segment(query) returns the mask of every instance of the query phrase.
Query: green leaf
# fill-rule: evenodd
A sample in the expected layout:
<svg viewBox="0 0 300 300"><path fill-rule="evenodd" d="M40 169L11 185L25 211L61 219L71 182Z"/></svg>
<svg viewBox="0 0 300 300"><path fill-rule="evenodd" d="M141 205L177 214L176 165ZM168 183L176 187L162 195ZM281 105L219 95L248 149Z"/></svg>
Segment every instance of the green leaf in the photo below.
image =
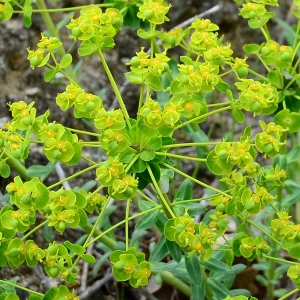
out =
<svg viewBox="0 0 300 300"><path fill-rule="evenodd" d="M268 73L268 76L267 76L271 84L278 89L282 89L282 76L278 71L272 70Z"/></svg>
<svg viewBox="0 0 300 300"><path fill-rule="evenodd" d="M132 83L138 84L142 84L144 80L145 75L143 74L137 74L133 72L129 72L125 73L125 76L128 81Z"/></svg>
<svg viewBox="0 0 300 300"><path fill-rule="evenodd" d="M191 285L192 289L192 295L191 300L204 300L205 292L205 287L204 278L203 278L199 260L197 256L198 255L192 255L190 258L186 253L185 257L185 261L186 269L191 281L192 281Z"/></svg>
<svg viewBox="0 0 300 300"><path fill-rule="evenodd" d="M186 178L181 184L177 191L177 192L174 197L175 200L173 201L176 202L181 201L188 200L192 199L192 183L190 179Z"/></svg>
<svg viewBox="0 0 300 300"><path fill-rule="evenodd" d="M45 166L41 165L33 165L28 167L26 173L26 175L32 177L36 176L40 178L41 181L43 181L51 174L55 167L55 164L54 164L50 162Z"/></svg>
<svg viewBox="0 0 300 300"><path fill-rule="evenodd" d="M228 89L229 87L227 83L223 81L221 81L216 85L216 89L220 92L225 93Z"/></svg>
<svg viewBox="0 0 300 300"><path fill-rule="evenodd" d="M228 266L232 266L234 258L234 254L230 251L224 251L224 255L226 263Z"/></svg>
<svg viewBox="0 0 300 300"><path fill-rule="evenodd" d="M30 27L32 25L32 21L31 19L32 15L32 11L31 0L27 1L25 3L24 7L23 20L25 27Z"/></svg>
<svg viewBox="0 0 300 300"><path fill-rule="evenodd" d="M86 207L87 203L87 200L85 196L78 192L73 191L73 192L76 196L76 200L75 207L80 208L82 209Z"/></svg>
<svg viewBox="0 0 300 300"><path fill-rule="evenodd" d="M8 164L7 165L5 161L1 162L0 163L0 176L4 178L8 178L10 174L10 166Z"/></svg>
<svg viewBox="0 0 300 300"><path fill-rule="evenodd" d="M90 44L82 43L79 49L78 50L79 55L84 57L87 56L88 56L97 51L97 47L94 46L96 45Z"/></svg>
<svg viewBox="0 0 300 300"><path fill-rule="evenodd" d="M232 114L235 120L239 123L244 123L245 119L244 113L239 109L235 108L237 107L232 107Z"/></svg>
<svg viewBox="0 0 300 300"><path fill-rule="evenodd" d="M104 264L111 254L111 250L110 250L106 252L98 259L97 260L93 268L92 273L93 277L95 277L99 274L99 270L100 270L103 264Z"/></svg>
<svg viewBox="0 0 300 300"><path fill-rule="evenodd" d="M249 54L253 54L258 53L261 47L260 45L256 44L247 44L243 46L243 50L247 53Z"/></svg>
<svg viewBox="0 0 300 300"><path fill-rule="evenodd" d="M147 165L148 165L146 161L139 158L139 159L136 160L132 167L133 171L137 173L140 173L145 171L147 167Z"/></svg>
<svg viewBox="0 0 300 300"><path fill-rule="evenodd" d="M170 253L170 254L175 261L179 263L181 261L182 255L181 249L179 245L174 241L166 240L166 244L168 249Z"/></svg>
<svg viewBox="0 0 300 300"><path fill-rule="evenodd" d="M136 30L139 27L141 19L137 17L138 9L139 8L135 5L130 5L132 6L128 7L127 11L125 12L123 25L126 26L130 27L132 30Z"/></svg>
<svg viewBox="0 0 300 300"><path fill-rule="evenodd" d="M202 263L205 268L212 272L226 273L230 272L233 273L228 265L218 259L211 257L209 260Z"/></svg>
<svg viewBox="0 0 300 300"><path fill-rule="evenodd" d="M85 248L82 246L74 244L68 241L65 241L64 244L68 249L77 254L82 255L85 253Z"/></svg>
<svg viewBox="0 0 300 300"><path fill-rule="evenodd" d="M37 294L31 294L28 299L29 300L42 300L43 296L35 295Z"/></svg>
<svg viewBox="0 0 300 300"><path fill-rule="evenodd" d="M4 3L3 18L4 21L8 20L12 17L13 13L13 8L11 4L7 1L3 1L6 3Z"/></svg>
<svg viewBox="0 0 300 300"><path fill-rule="evenodd" d="M14 286L11 285L6 283L1 282L0 285L0 294L16 294L16 290L15 290ZM16 284L16 281L14 280L6 280L4 281L10 282L14 284Z"/></svg>
<svg viewBox="0 0 300 300"><path fill-rule="evenodd" d="M96 261L95 257L89 254L82 254L81 257L84 261L90 264L94 264Z"/></svg>
<svg viewBox="0 0 300 300"><path fill-rule="evenodd" d="M295 162L299 159L300 155L300 145L296 145L298 146L293 147L293 149L289 151L286 155L288 164Z"/></svg>
<svg viewBox="0 0 300 300"><path fill-rule="evenodd" d="M274 120L274 121L276 125L280 125L285 129L287 129L292 133L296 132L300 130L300 114L296 112L290 112L290 110L288 109L283 109L275 115Z"/></svg>
<svg viewBox="0 0 300 300"><path fill-rule="evenodd" d="M225 170L221 167L219 165L216 158L217 156L214 148L208 155L206 161L207 166L208 168L213 174L218 175L223 175L225 172Z"/></svg>
<svg viewBox="0 0 300 300"><path fill-rule="evenodd" d="M146 148L149 150L157 150L161 148L162 146L162 139L160 137L154 136L150 138L146 145Z"/></svg>
<svg viewBox="0 0 300 300"><path fill-rule="evenodd" d="M120 154L120 161L124 163L129 163L135 158L136 154L136 150L133 149L129 147L125 151Z"/></svg>
<svg viewBox="0 0 300 300"><path fill-rule="evenodd" d="M146 31L142 29L138 29L137 32L138 36L142 38L144 40L152 39L153 38L159 35L160 33L161 32L156 30L152 31Z"/></svg>
<svg viewBox="0 0 300 300"><path fill-rule="evenodd" d="M46 242L50 243L51 241L52 243L52 227L48 226L48 224L45 224L44 228L43 226L43 236Z"/></svg>
<svg viewBox="0 0 300 300"><path fill-rule="evenodd" d="M56 67L55 69L51 69L47 71L44 75L44 79L46 82L50 82L55 76L59 71Z"/></svg>
<svg viewBox="0 0 300 300"><path fill-rule="evenodd" d="M144 161L150 161L154 159L155 155L155 154L154 150L143 150L139 155L140 158Z"/></svg>
<svg viewBox="0 0 300 300"><path fill-rule="evenodd" d="M182 203L182 204L174 206L174 210L178 216L183 215L186 209L188 210L188 213L190 217L203 214L206 210L207 212L207 207L199 203Z"/></svg>
<svg viewBox="0 0 300 300"><path fill-rule="evenodd" d="M157 210L150 212L146 214L137 222L136 227L136 228L141 229L146 229L150 228L155 225L156 222L160 213L158 209Z"/></svg>
<svg viewBox="0 0 300 300"><path fill-rule="evenodd" d="M192 284L191 288L192 288L191 292L191 296L190 300L205 300L205 289L204 282L202 279L201 284Z"/></svg>
<svg viewBox="0 0 300 300"><path fill-rule="evenodd" d="M296 245L292 247L291 247L288 251L291 257L296 259L300 259L300 245Z"/></svg>
<svg viewBox="0 0 300 300"><path fill-rule="evenodd" d="M60 62L59 67L63 69L63 68L67 68L72 62L72 55L68 53L66 54L65 54L62 58Z"/></svg>
<svg viewBox="0 0 300 300"><path fill-rule="evenodd" d="M145 211L155 207L153 203L143 200L140 200L139 202L139 206L140 210L144 212Z"/></svg>
<svg viewBox="0 0 300 300"><path fill-rule="evenodd" d="M95 180L90 180L85 183L79 188L77 189L83 190L87 192L88 192L97 185L97 181Z"/></svg>
<svg viewBox="0 0 300 300"><path fill-rule="evenodd" d="M145 80L145 84L151 89L154 91L159 91L163 89L163 87L159 77L155 76L151 73L149 73Z"/></svg>
<svg viewBox="0 0 300 300"><path fill-rule="evenodd" d="M49 198L49 192L45 185L39 182L36 182L35 185L37 189L38 193L36 198L35 200L36 206L38 209L42 209L43 208L47 205Z"/></svg>
<svg viewBox="0 0 300 300"><path fill-rule="evenodd" d="M230 293L230 292L224 285L223 283L218 280L212 277L210 277L207 279L207 283L208 285L211 289L215 295L216 299L223 299L227 297Z"/></svg>
<svg viewBox="0 0 300 300"><path fill-rule="evenodd" d="M248 22L249 26L253 29L256 29L262 27L264 25L262 21L263 20L254 19L250 19Z"/></svg>
<svg viewBox="0 0 300 300"><path fill-rule="evenodd" d="M154 263L159 262L168 254L168 248L166 243L166 239L165 236L162 235L159 241L156 245L153 251L150 255L149 260L150 263Z"/></svg>
<svg viewBox="0 0 300 300"><path fill-rule="evenodd" d="M188 256L188 254L186 254L185 257L185 263L187 271L192 282L193 283L197 285L201 281L202 277L202 275L199 258L198 257L197 255Z"/></svg>

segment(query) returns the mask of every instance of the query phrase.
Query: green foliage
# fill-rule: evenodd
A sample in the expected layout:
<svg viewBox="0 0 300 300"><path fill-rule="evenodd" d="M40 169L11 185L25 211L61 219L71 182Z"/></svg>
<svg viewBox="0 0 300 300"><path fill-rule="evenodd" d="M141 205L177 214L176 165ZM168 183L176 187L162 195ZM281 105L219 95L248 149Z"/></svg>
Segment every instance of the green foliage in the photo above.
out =
<svg viewBox="0 0 300 300"><path fill-rule="evenodd" d="M298 65L300 14L300 2L295 0L294 14L299 22L289 45L281 45L271 38L267 23L277 15L268 6L279 6L276 0L247 0L240 6L240 15L247 20L250 27L261 31L266 40L260 44L250 43L242 47L246 53L258 59L264 72L257 73L244 58L235 57L230 44L226 44L218 34L219 27L207 19L196 19L186 28L176 27L167 33L160 27L170 19L166 16L171 6L163 0L107 1L103 4L84 6L67 21L59 22L54 33L49 9L29 1L0 1L0 21L8 21L15 12L22 12L25 27L31 27L32 14L39 12L48 16L45 22L50 34L42 34L36 50L28 49L28 59L32 68L45 68L44 79L49 83L61 75L67 80L65 90L56 96L55 102L62 111L71 111L76 119L85 119L95 132L69 128L50 118L50 110L38 115L34 102L19 101L8 105L12 118L0 131L0 176L8 179L12 168L18 173L6 187L8 202L0 209L0 267L19 268L23 263L32 268L40 264L47 275L71 286L79 280L79 260L94 265L93 274L97 274L105 259L109 256L114 277L119 281L127 281L134 288L147 285L151 275L164 280L193 299L255 300L248 291L231 289L236 275L246 267L235 263L235 257L242 257L265 271L259 280L266 285L268 298L272 299L279 294L282 300L300 290L300 228L298 215L299 181L299 155L300 103ZM149 43L150 47L140 47L127 64L126 79L140 88L137 116L131 118L103 53L115 47L114 37L126 26L133 28L141 39ZM96 95L83 89L76 75L80 62L75 68L72 55L64 51L64 43L57 34L66 25L71 40L78 42L78 53L80 57L98 56L121 108L107 110L105 95ZM222 140L215 142L199 127L212 115L219 116L232 114L234 122L244 123L245 131L239 135L233 130ZM91 166L49 186L45 182L56 164L77 165L84 158ZM31 290L30 300L80 299L63 284L47 291L44 295ZM46 166L37 165L27 166L32 144L39 144L48 162ZM139 249L139 240L148 229L158 228L158 238L149 245L150 256L146 260L146 251ZM0 279L0 299L10 300L19 299L13 291L18 284ZM63 183L92 170L94 174L93 180L80 187L64 188ZM118 206L108 206L112 199L127 202L123 220L113 225L111 215ZM284 272L297 287L286 295L275 286ZM199 179L196 171L203 167L219 180L217 187ZM84 155L87 148L100 148L107 159L100 162ZM67 228L86 231L77 242L66 240L63 234ZM86 253L88 246L99 241L98 247L106 252L100 260ZM48 245L42 247L33 237L43 226ZM244 112L249 112L261 127L254 135ZM195 174L189 175L182 164L187 160L196 161ZM125 225L125 241L118 241L113 230ZM181 154L182 147L195 147L196 157ZM172 48L184 50L178 61L169 55ZM189 143L177 142L179 134L189 135ZM63 243L53 240L55 231L62 235ZM195 188L203 190L203 198L195 198ZM130 235L129 224L132 219L137 229ZM132 214L131 203L136 202L139 212ZM232 223L237 228L234 234L230 234ZM281 251L285 251L285 259L281 259ZM94 137L92 141L87 141L86 136Z"/></svg>

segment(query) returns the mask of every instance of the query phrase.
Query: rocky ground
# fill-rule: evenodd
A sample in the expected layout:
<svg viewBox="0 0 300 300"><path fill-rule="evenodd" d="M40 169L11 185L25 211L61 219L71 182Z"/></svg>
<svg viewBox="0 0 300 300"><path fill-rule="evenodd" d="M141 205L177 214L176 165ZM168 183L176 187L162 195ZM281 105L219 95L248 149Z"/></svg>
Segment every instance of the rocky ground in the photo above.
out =
<svg viewBox="0 0 300 300"><path fill-rule="evenodd" d="M29 29L24 27L20 16L16 15L9 21L0 23L0 128L9 120L10 116L7 103L22 100L28 102L35 101L38 114L44 113L48 108L51 112L51 119L70 127L85 129L87 125L73 118L71 113L63 112L56 106L55 99L57 93L64 91L65 85L57 80L51 84L43 82L43 69L32 70L27 59L27 48L35 49L40 36L41 31L45 30L41 16L36 14L33 17L33 26ZM227 0L220 1L214 0L171 0L172 8L169 15L171 21L164 26L168 30L194 16L207 11L219 5L212 13L205 15L205 18L209 18L220 27L220 35L225 34L225 40L231 43L236 56L243 57L242 46L250 41L258 43L264 39L258 32L248 28L247 22L238 15L238 6L233 1ZM118 284L105 274L107 268L104 266L97 278L84 275L81 287L73 286L83 292L84 288L91 287L97 280L106 279L102 286L90 299L101 299L105 300L120 299L150 299L169 300L171 293L175 294L172 299L186 299L181 295L176 295L170 287L165 285L161 288L151 281L149 289L132 290L125 284ZM124 85L125 81L124 73L129 69L125 64L142 45L135 32L130 29L126 28L116 38L116 47L106 55L107 61L119 86ZM109 82L97 57L84 58L79 74L79 79L86 91L97 94L101 93L105 95L105 105L110 108L114 103L114 96L109 87ZM32 270L22 267L16 271L7 269L0 269L0 278L13 279L22 285L43 292L56 282L48 282L42 271L39 267ZM135 87L131 85L126 85L123 92L126 104L131 115L135 114L138 94ZM291 0L281 0L281 5L277 16L289 22L293 22L290 12ZM47 162L37 147L28 160L27 165L38 164L43 165ZM82 1L66 0L50 4L55 7L60 5L66 7L97 2L86 0ZM237 282L239 288L252 284L256 287L257 297L263 299L262 291L255 281L255 275L249 273L251 278L242 286ZM284 42L284 31L273 21L271 30L275 37ZM212 124L217 128L216 136L222 136L220 120L210 119L204 130L208 130ZM87 166L84 162L72 168L62 168L66 175L71 174ZM78 182L70 182L71 186L81 185L86 181L94 179L94 173L88 173ZM0 191L4 195L7 183L11 181L12 177L5 179L0 179ZM59 178L57 172L53 172L48 180L50 184ZM78 233L67 231L68 238L74 240L78 239ZM68 15L55 14L54 18L57 23ZM61 30L62 39L67 41L68 31ZM71 51L75 61L79 60L75 47ZM113 217L116 221L124 217L115 213ZM203 173L207 178L200 178L210 182L214 179ZM20 299L26 299L26 293L20 292ZM193 165L185 166L189 172L193 171ZM89 155L98 155L97 151ZM122 291L125 296L121 298ZM84 274L89 274L90 269Z"/></svg>

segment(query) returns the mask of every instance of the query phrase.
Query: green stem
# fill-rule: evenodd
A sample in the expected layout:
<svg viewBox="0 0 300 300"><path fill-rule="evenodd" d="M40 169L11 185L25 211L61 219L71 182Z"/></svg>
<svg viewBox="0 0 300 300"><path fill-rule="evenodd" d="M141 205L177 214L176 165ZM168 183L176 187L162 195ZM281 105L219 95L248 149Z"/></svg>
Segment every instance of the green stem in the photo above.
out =
<svg viewBox="0 0 300 300"><path fill-rule="evenodd" d="M101 136L101 134L92 132L85 131L72 128L66 127L64 127L72 132L78 133L81 134L94 136L99 137Z"/></svg>
<svg viewBox="0 0 300 300"><path fill-rule="evenodd" d="M161 201L162 206L168 218L175 218L176 216L172 210L171 207L171 203L168 203L168 201L164 196L161 191L156 180L150 167L151 166L147 166L147 169L148 171L154 186L158 194Z"/></svg>
<svg viewBox="0 0 300 300"><path fill-rule="evenodd" d="M31 235L31 234L35 232L39 229L41 228L48 223L48 220L45 220L45 221L38 225L34 227L34 228L21 238L23 240L27 240L25 239Z"/></svg>
<svg viewBox="0 0 300 300"><path fill-rule="evenodd" d="M89 234L89 235L86 240L83 246L83 247L87 248L90 243L90 240L94 234L106 210L106 208L110 200L110 198L107 198L107 199L103 206L101 210L101 212L98 217Z"/></svg>
<svg viewBox="0 0 300 300"><path fill-rule="evenodd" d="M36 292L27 288L20 286L10 281L2 280L0 280L0 283L6 284L14 287L25 291L31 294L38 295L36 296L43 297L44 295L44 294Z"/></svg>
<svg viewBox="0 0 300 300"><path fill-rule="evenodd" d="M265 81L265 82L269 82L269 79L268 78L264 76L249 68L249 73L256 76L257 77Z"/></svg>
<svg viewBox="0 0 300 300"><path fill-rule="evenodd" d="M47 28L51 35L51 36L56 37L59 39L60 39L60 37L57 29L52 19L44 0L36 0L36 4L39 9L45 24ZM78 82L78 81L74 72L73 68L70 65L67 69L66 67L67 72L72 79L76 82ZM57 51L60 57L63 57L66 53L66 52L62 45L61 47L57 49Z"/></svg>
<svg viewBox="0 0 300 300"><path fill-rule="evenodd" d="M155 152L156 155L167 156L176 158L189 160L201 162L206 162L206 159L203 159L195 157L191 157L180 155L169 153L159 152Z"/></svg>
<svg viewBox="0 0 300 300"><path fill-rule="evenodd" d="M270 39L270 34L268 29L266 25L266 24L262 27L260 27L261 30L263 34L264 35L267 42L270 41L271 37Z"/></svg>
<svg viewBox="0 0 300 300"><path fill-rule="evenodd" d="M129 248L129 219L130 205L131 199L128 199L127 201L126 208L125 225L125 236L126 252Z"/></svg>
<svg viewBox="0 0 300 300"><path fill-rule="evenodd" d="M63 12L67 12L71 11L72 12L76 10L81 10L81 9L86 7L86 5L84 6L78 6L63 8L56 8L49 9L51 8L43 9L34 9L33 8L32 13L44 13L42 12L54 13L59 12L57 13ZM95 6L102 7L111 7L114 5L110 4L94 4ZM24 10L14 10L14 13L17 13L24 14Z"/></svg>
<svg viewBox="0 0 300 300"><path fill-rule="evenodd" d="M284 259L280 259L280 258L267 255L263 254L263 257L269 260L270 260L280 263L288 264L293 265L297 265L298 263L291 261L289 261Z"/></svg>
<svg viewBox="0 0 300 300"><path fill-rule="evenodd" d="M299 289L297 288L293 290L282 297L277 300L282 300L286 299L299 291Z"/></svg>
<svg viewBox="0 0 300 300"><path fill-rule="evenodd" d="M85 169L74 174L48 187L48 190L50 190L55 187L61 185L62 183L74 178L75 178L80 175L85 173L86 172L87 172L99 166L99 164L96 164L91 166L87 168L85 168Z"/></svg>
<svg viewBox="0 0 300 300"><path fill-rule="evenodd" d="M202 119L212 115L215 114L219 113L223 111L230 110L231 108L231 106L226 106L226 107L215 110L202 115L187 121L180 124L173 129L176 130L183 127L187 125L198 121Z"/></svg>
<svg viewBox="0 0 300 300"><path fill-rule="evenodd" d="M129 128L131 128L130 119L129 121L130 117L129 116L125 105L119 90L112 74L108 66L101 50L98 50L98 54L102 64L105 70L107 75L115 94L120 106L125 118L127 124Z"/></svg>
<svg viewBox="0 0 300 300"><path fill-rule="evenodd" d="M190 143L182 143L178 144L164 145L160 148L162 149L167 148L167 149L172 148L187 147L200 146L204 146L217 145L221 143L219 142L200 142L198 143L192 142ZM221 142L224 143L231 143L233 142L228 142L224 141L226 142Z"/></svg>
<svg viewBox="0 0 300 300"><path fill-rule="evenodd" d="M144 96L145 90L145 84L143 83L142 82L141 87L139 100L138 107L137 122L138 124L140 117L140 111L142 107L143 103ZM137 127L138 129L138 126Z"/></svg>
<svg viewBox="0 0 300 300"><path fill-rule="evenodd" d="M282 248L282 244L277 240L263 228L256 223L251 220L248 218L247 217L247 222L258 229L262 232L277 244ZM245 219L241 216L237 216L240 217L241 219Z"/></svg>
<svg viewBox="0 0 300 300"><path fill-rule="evenodd" d="M226 193L211 186L206 184L205 183L198 180L174 167L166 163L162 163L165 167L173 170L177 173L185 177L198 184L215 192L219 194L221 194L227 197L232 198L232 196Z"/></svg>
<svg viewBox="0 0 300 300"><path fill-rule="evenodd" d="M146 200L151 203L155 205L156 205L158 204L149 197L142 192L143 191L137 190L137 194L138 194Z"/></svg>
<svg viewBox="0 0 300 300"><path fill-rule="evenodd" d="M87 247L92 244L99 240L105 244L107 246L112 249L113 249L116 242L113 240L106 236L107 234L116 228L122 225L126 222L126 220L122 220L103 232L97 229L94 230L93 235L95 238L89 242L86 246ZM162 206L155 203L157 206L148 210L142 212L134 215L135 216L128 217L128 221L130 221L136 218L142 217L142 216L158 209L162 209ZM86 225L83 229L90 231L94 228L91 224L90 226ZM114 242L114 243L113 247L112 245L111 247L112 241Z"/></svg>
<svg viewBox="0 0 300 300"><path fill-rule="evenodd" d="M225 102L223 102L217 103L207 104L207 106L208 108L222 106L226 105L230 105L232 103L229 101Z"/></svg>
<svg viewBox="0 0 300 300"><path fill-rule="evenodd" d="M173 276L170 272L166 271L160 273L161 277L162 277L163 281L174 287L186 295L190 297L192 295L191 288L191 287L179 279Z"/></svg>
<svg viewBox="0 0 300 300"><path fill-rule="evenodd" d="M87 157L83 155L81 155L81 158L86 161L93 165L97 165L99 164L95 162Z"/></svg>
<svg viewBox="0 0 300 300"><path fill-rule="evenodd" d="M139 154L137 154L126 167L125 171L126 173L127 174L130 169L135 162L136 162L139 157Z"/></svg>
<svg viewBox="0 0 300 300"><path fill-rule="evenodd" d="M266 69L269 73L271 70L268 65L267 65L263 59L260 54L256 53L256 55L260 61ZM249 67L249 73L252 73L252 71ZM258 73L255 72L257 76ZM261 77L261 75L258 76ZM269 80L266 81L269 82Z"/></svg>
<svg viewBox="0 0 300 300"><path fill-rule="evenodd" d="M111 249L115 249L114 248L116 244L116 241L110 238L100 230L96 228L91 224L88 224L83 227L86 232L93 232L92 235L93 236L96 238L91 241L84 246L87 247L94 243L94 242L98 240Z"/></svg>
<svg viewBox="0 0 300 300"><path fill-rule="evenodd" d="M23 164L18 160L14 158L10 158L9 156L6 161L10 167L11 166L23 179L27 180L31 180L32 178L32 177L26 174L27 170Z"/></svg>

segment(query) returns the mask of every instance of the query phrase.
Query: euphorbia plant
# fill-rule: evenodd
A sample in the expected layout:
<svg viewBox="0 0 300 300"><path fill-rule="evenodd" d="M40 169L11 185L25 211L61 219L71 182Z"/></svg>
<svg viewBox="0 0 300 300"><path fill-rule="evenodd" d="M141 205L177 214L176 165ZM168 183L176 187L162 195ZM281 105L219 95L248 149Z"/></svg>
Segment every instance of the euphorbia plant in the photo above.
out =
<svg viewBox="0 0 300 300"><path fill-rule="evenodd" d="M57 121L49 121L50 111L38 116L33 103L17 102L8 104L13 118L0 132L1 159L0 173L4 178L9 176L11 166L19 173L6 188L10 202L0 210L0 266L16 268L25 263L31 268L41 263L47 275L71 285L78 281L79 259L94 265L96 258L85 251L91 244L100 242L110 254L111 270L117 281L127 281L134 288L147 285L152 274L177 288L193 299L254 299L247 290L231 290L235 276L246 266L234 263L234 257L243 257L250 262L256 260L258 266L264 265L265 275L261 280L267 287L268 299L278 297L282 300L299 291L299 220L293 214L293 207L297 199L291 194L298 178L293 171L300 155L295 136L299 129L299 99L298 53L300 21L296 30L294 45L281 45L271 39L267 24L276 14L268 11L269 6L278 6L277 1L248 0L240 7L240 14L249 20L249 27L261 30L266 40L261 44L248 44L244 46L245 52L257 57L266 71L258 73L249 66L247 59L234 57L231 45L218 36L218 26L207 19L196 19L186 28L176 28L166 33L159 25L169 20L167 15L171 5L162 0L138 0L125 3L121 1L107 1L102 5L81 6L79 17L73 17L66 26L70 31L70 38L79 43L78 54L82 57L97 55L102 64L121 108L107 110L104 99L82 88L72 68L73 56L63 50L63 43L58 36L42 35L36 49L28 49L28 58L32 68L45 68L45 81L49 82L61 73L69 82L64 91L56 96L56 102L62 111L72 110L75 118L86 119L94 129L90 131L67 127ZM128 81L140 87L136 118L131 117L103 53L115 47L114 38L136 11L135 25L142 21L144 25L137 30L138 37L149 42L149 48L141 47L127 64L129 69L125 76ZM91 166L49 186L44 183L45 171L32 176L23 163L28 157L32 143L40 144L50 164L77 165L83 158ZM246 124L242 134L216 142L211 140L198 126L210 116L225 113L237 122ZM159 239L154 247L150 247L150 257L139 248L129 230L129 220L136 220L136 229L143 230L156 226L159 231ZM220 187L214 187L186 173L178 164L180 160L194 161L204 166L220 180ZM31 25L30 16L36 10L31 7L31 1L0 1L0 15L2 20L8 20L15 11L24 13L25 26ZM78 299L74 292L61 285L43 293L30 290L30 299ZM80 188L67 189L62 186L64 182L92 170L98 186L90 191ZM50 242L46 248L33 239L33 234L46 225L63 235L61 239ZM275 282L282 273L275 273L276 262L288 267L287 274L296 287L291 291L276 291ZM109 204L113 200L127 202L123 220L107 227ZM66 228L83 228L87 233L79 244L63 239ZM84 156L82 149L100 148L107 158L100 162ZM254 136L243 111L249 112L259 120L261 130ZM194 140L189 143L176 142L176 132L181 130L188 133ZM116 241L113 230L125 224L125 243ZM187 52L178 61L169 54L172 47L180 47ZM186 156L175 150L189 146L196 147L197 156ZM49 12L42 1L37 1L38 6L50 29ZM193 190L196 186L207 191L202 198L194 198ZM175 173L184 179L174 194L169 187L177 184ZM209 96L213 93L227 99L213 104ZM300 3L295 2L294 16L300 20ZM18 299L14 294L2 293L0 299ZM141 211L131 216L131 208L134 201ZM229 221L236 222L236 232L230 234ZM84 141L78 135L96 137L96 141ZM0 279L0 285L8 284L21 288L25 287ZM278 257L283 249L290 255L285 259ZM42 218L42 222L36 222L37 213ZM265 220L261 214L267 214L271 217Z"/></svg>

